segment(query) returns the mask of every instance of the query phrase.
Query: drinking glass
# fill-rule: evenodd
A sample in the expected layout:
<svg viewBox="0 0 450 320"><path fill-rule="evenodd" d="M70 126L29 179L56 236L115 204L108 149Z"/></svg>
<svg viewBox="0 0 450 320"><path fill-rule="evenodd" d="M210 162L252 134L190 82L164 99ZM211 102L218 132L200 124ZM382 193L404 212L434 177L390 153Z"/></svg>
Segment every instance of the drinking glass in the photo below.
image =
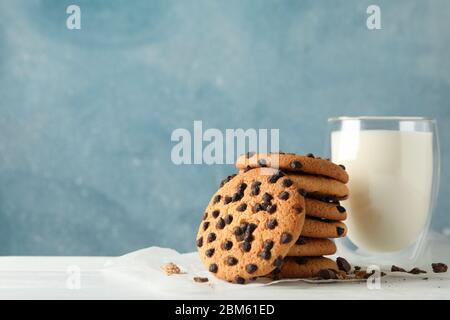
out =
<svg viewBox="0 0 450 320"><path fill-rule="evenodd" d="M374 262L415 262L421 254L429 227L432 213L436 203L439 183L440 155L436 121L434 119L418 117L338 117L328 119L328 149L333 162L344 165L349 175L349 198L341 202L349 214L346 222L348 229L347 237L338 241L338 246L342 246L356 254L363 260Z"/></svg>

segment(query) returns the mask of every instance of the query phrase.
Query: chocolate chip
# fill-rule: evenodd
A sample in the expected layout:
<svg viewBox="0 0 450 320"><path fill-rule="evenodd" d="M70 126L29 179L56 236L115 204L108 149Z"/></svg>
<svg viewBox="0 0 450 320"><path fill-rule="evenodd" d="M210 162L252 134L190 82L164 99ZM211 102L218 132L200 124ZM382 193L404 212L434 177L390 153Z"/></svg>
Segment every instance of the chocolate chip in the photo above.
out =
<svg viewBox="0 0 450 320"><path fill-rule="evenodd" d="M294 257L294 260L297 264L302 265L306 264L308 260L308 258L306 257Z"/></svg>
<svg viewBox="0 0 450 320"><path fill-rule="evenodd" d="M289 193L285 191L284 191L280 193L278 197L279 197L279 199L283 200L287 200L289 197Z"/></svg>
<svg viewBox="0 0 450 320"><path fill-rule="evenodd" d="M300 238L298 238L295 244L298 245L302 245L306 244L306 241L304 239Z"/></svg>
<svg viewBox="0 0 450 320"><path fill-rule="evenodd" d="M246 232L244 236L243 240L247 242L251 242L254 241L254 236L248 232Z"/></svg>
<svg viewBox="0 0 450 320"><path fill-rule="evenodd" d="M246 271L250 274L254 273L258 268L257 265L253 264L248 264L246 267Z"/></svg>
<svg viewBox="0 0 450 320"><path fill-rule="evenodd" d="M306 156L310 158L315 158L314 154L310 153L309 152Z"/></svg>
<svg viewBox="0 0 450 320"><path fill-rule="evenodd" d="M248 152L245 154L246 158L250 158L254 156L255 154L255 152Z"/></svg>
<svg viewBox="0 0 450 320"><path fill-rule="evenodd" d="M216 226L217 229L223 229L225 227L225 223L224 219L220 218L217 223Z"/></svg>
<svg viewBox="0 0 450 320"><path fill-rule="evenodd" d="M256 187L252 187L250 195L253 196L255 196L259 194L260 192L260 187L258 186L254 186Z"/></svg>
<svg viewBox="0 0 450 320"><path fill-rule="evenodd" d="M259 255L262 259L266 260L270 260L271 256L271 252L267 250L262 250L264 251L261 251Z"/></svg>
<svg viewBox="0 0 450 320"><path fill-rule="evenodd" d="M307 192L302 188L300 188L296 191L298 191L298 193L304 197L307 196Z"/></svg>
<svg viewBox="0 0 450 320"><path fill-rule="evenodd" d="M263 248L264 250L269 251L273 248L274 242L271 240L266 240L264 243Z"/></svg>
<svg viewBox="0 0 450 320"><path fill-rule="evenodd" d="M340 257L339 256L336 260L337 265L339 269L340 270L345 271L347 273L351 270L351 266L348 261L344 258Z"/></svg>
<svg viewBox="0 0 450 320"><path fill-rule="evenodd" d="M216 218L220 215L220 211L218 210L214 210L212 213L213 218Z"/></svg>
<svg viewBox="0 0 450 320"><path fill-rule="evenodd" d="M391 272L408 272L405 269L394 265L392 265L391 268ZM356 271L356 268L355 269Z"/></svg>
<svg viewBox="0 0 450 320"><path fill-rule="evenodd" d="M257 226L255 223L251 223L249 224L248 224L247 228L251 234L252 232L253 234L254 230L256 230Z"/></svg>
<svg viewBox="0 0 450 320"><path fill-rule="evenodd" d="M277 227L278 223L276 219L269 219L266 224L266 226L267 228L272 230L273 229L276 227Z"/></svg>
<svg viewBox="0 0 450 320"><path fill-rule="evenodd" d="M279 256L274 260L273 265L274 267L279 268L282 266L283 262L283 258L280 256Z"/></svg>
<svg viewBox="0 0 450 320"><path fill-rule="evenodd" d="M231 257L231 256L227 258L226 262L228 266L233 266L237 264L238 262L238 261L235 257Z"/></svg>
<svg viewBox="0 0 450 320"><path fill-rule="evenodd" d="M295 209L297 213L297 214L301 214L303 212L303 208L301 207L296 207Z"/></svg>
<svg viewBox="0 0 450 320"><path fill-rule="evenodd" d="M337 205L336 207L339 212L342 213L346 212L346 210L343 206Z"/></svg>
<svg viewBox="0 0 450 320"><path fill-rule="evenodd" d="M448 266L446 264L442 263L432 263L432 268L434 273L442 273L447 272L448 268Z"/></svg>
<svg viewBox="0 0 450 320"><path fill-rule="evenodd" d="M240 227L244 233L247 229L249 224L248 222L242 222L240 225Z"/></svg>
<svg viewBox="0 0 450 320"><path fill-rule="evenodd" d="M344 234L345 233L345 229L341 227L336 227L336 229L338 236L340 236Z"/></svg>
<svg viewBox="0 0 450 320"><path fill-rule="evenodd" d="M234 194L233 194L232 198L232 202L236 202L242 199L244 195L243 192L238 192Z"/></svg>
<svg viewBox="0 0 450 320"><path fill-rule="evenodd" d="M237 175L235 174L228 176L224 179L222 181L221 180L220 187L222 187L233 178Z"/></svg>
<svg viewBox="0 0 450 320"><path fill-rule="evenodd" d="M272 183L276 183L283 175L284 177L284 173L281 171L277 171L276 173L269 177L268 182L274 184Z"/></svg>
<svg viewBox="0 0 450 320"><path fill-rule="evenodd" d="M273 196L266 192L265 194L264 192L263 198L262 196L263 201L269 203L273 198Z"/></svg>
<svg viewBox="0 0 450 320"><path fill-rule="evenodd" d="M357 271L361 270L361 267L359 266L354 266L354 270Z"/></svg>
<svg viewBox="0 0 450 320"><path fill-rule="evenodd" d="M331 269L321 269L318 274L320 278L324 280L337 279L337 276L335 271Z"/></svg>
<svg viewBox="0 0 450 320"><path fill-rule="evenodd" d="M224 204L229 204L232 200L233 199L229 196L225 196L224 199Z"/></svg>
<svg viewBox="0 0 450 320"><path fill-rule="evenodd" d="M238 284L243 284L245 283L245 279L239 276L236 276L235 278L235 282Z"/></svg>
<svg viewBox="0 0 450 320"><path fill-rule="evenodd" d="M416 267L412 269L407 273L414 274L427 273L427 272Z"/></svg>
<svg viewBox="0 0 450 320"><path fill-rule="evenodd" d="M262 184L260 181L254 181L251 186L251 188L258 187Z"/></svg>
<svg viewBox="0 0 450 320"><path fill-rule="evenodd" d="M213 203L215 204L219 202L220 202L221 198L221 195L216 195L214 198Z"/></svg>
<svg viewBox="0 0 450 320"><path fill-rule="evenodd" d="M265 159L259 159L257 162L260 167L267 167L267 160Z"/></svg>
<svg viewBox="0 0 450 320"><path fill-rule="evenodd" d="M284 179L282 183L283 187L288 187L292 186L293 182L291 179L287 178L285 179Z"/></svg>
<svg viewBox="0 0 450 320"><path fill-rule="evenodd" d="M209 266L209 271L213 273L217 273L218 269L218 266L214 263Z"/></svg>
<svg viewBox="0 0 450 320"><path fill-rule="evenodd" d="M346 167L344 165L340 164L339 163L339 167L340 167L344 170L346 170Z"/></svg>
<svg viewBox="0 0 450 320"><path fill-rule="evenodd" d="M247 204L243 203L241 203L236 209L237 211L242 212L246 210L247 206Z"/></svg>
<svg viewBox="0 0 450 320"><path fill-rule="evenodd" d="M204 231L207 230L210 224L210 222L206 221L203 223L203 229Z"/></svg>
<svg viewBox="0 0 450 320"><path fill-rule="evenodd" d="M244 171L244 173L249 171L253 168L251 166L247 165L243 171Z"/></svg>
<svg viewBox="0 0 450 320"><path fill-rule="evenodd" d="M233 216L229 214L226 216L225 216L224 220L227 225L231 224L233 220Z"/></svg>
<svg viewBox="0 0 450 320"><path fill-rule="evenodd" d="M207 242L209 243L215 241L216 239L216 234L214 233L209 233L207 238Z"/></svg>
<svg viewBox="0 0 450 320"><path fill-rule="evenodd" d="M233 242L232 241L228 241L228 240L223 243L223 248L226 250L230 250L232 248L233 244Z"/></svg>
<svg viewBox="0 0 450 320"><path fill-rule="evenodd" d="M203 216L202 220L206 220L208 216L208 214L206 211Z"/></svg>
<svg viewBox="0 0 450 320"><path fill-rule="evenodd" d="M256 212L262 211L264 210L262 205L258 203L258 204L255 205L254 210Z"/></svg>
<svg viewBox="0 0 450 320"><path fill-rule="evenodd" d="M241 183L238 187L238 191L241 192L245 192L243 191L247 188L247 184L245 183Z"/></svg>
<svg viewBox="0 0 450 320"><path fill-rule="evenodd" d="M269 205L266 210L267 210L268 213L271 214L275 213L277 208L276 204L272 204L274 205Z"/></svg>
<svg viewBox="0 0 450 320"><path fill-rule="evenodd" d="M290 163L290 167L293 169L298 169L302 168L302 165L300 161L295 160Z"/></svg>
<svg viewBox="0 0 450 320"><path fill-rule="evenodd" d="M288 242L292 241L292 235L289 233L285 232L281 235L280 242L283 244L290 243Z"/></svg>
<svg viewBox="0 0 450 320"><path fill-rule="evenodd" d="M199 237L201 238L197 239L196 243L197 247L200 247L198 248L202 247L203 243L203 237Z"/></svg>
<svg viewBox="0 0 450 320"><path fill-rule="evenodd" d="M196 282L200 283L204 283L209 281L207 277L193 277L193 280Z"/></svg>
<svg viewBox="0 0 450 320"><path fill-rule="evenodd" d="M211 249L207 249L205 252L205 255L208 257L212 257L215 251L215 249L213 248L209 248Z"/></svg>
<svg viewBox="0 0 450 320"><path fill-rule="evenodd" d="M260 206L261 210L265 211L265 209L266 211L269 205L269 203L265 202L261 203Z"/></svg>
<svg viewBox="0 0 450 320"><path fill-rule="evenodd" d="M235 227L233 231L234 231L234 235L239 236L243 234L245 232L239 227Z"/></svg>
<svg viewBox="0 0 450 320"><path fill-rule="evenodd" d="M243 242L240 247L241 247L242 251L247 252L249 252L251 249L251 243L249 242Z"/></svg>

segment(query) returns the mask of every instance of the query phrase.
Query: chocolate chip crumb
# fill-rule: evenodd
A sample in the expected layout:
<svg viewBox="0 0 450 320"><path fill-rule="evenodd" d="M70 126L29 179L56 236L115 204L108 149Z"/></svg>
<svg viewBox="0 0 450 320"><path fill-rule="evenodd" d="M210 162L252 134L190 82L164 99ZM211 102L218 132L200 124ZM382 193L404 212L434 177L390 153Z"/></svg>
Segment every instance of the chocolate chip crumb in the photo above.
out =
<svg viewBox="0 0 450 320"><path fill-rule="evenodd" d="M209 281L207 277L194 277L193 280L198 283L204 283Z"/></svg>
<svg viewBox="0 0 450 320"><path fill-rule="evenodd" d="M407 273L413 274L416 274L427 273L427 272L416 267L412 269Z"/></svg>
<svg viewBox="0 0 450 320"><path fill-rule="evenodd" d="M345 258L339 257L336 260L336 262L338 266L339 270L345 271L347 273L351 270L351 266Z"/></svg>
<svg viewBox="0 0 450 320"><path fill-rule="evenodd" d="M448 268L448 266L446 264L442 263L432 263L433 272L436 273L442 273L447 272Z"/></svg>
<svg viewBox="0 0 450 320"><path fill-rule="evenodd" d="M392 265L391 268L391 272L408 272L405 269L394 265Z"/></svg>
<svg viewBox="0 0 450 320"><path fill-rule="evenodd" d="M161 267L166 274L168 276L176 274L180 274L181 272L180 268L175 264L171 262L166 264L165 264L162 266Z"/></svg>
<svg viewBox="0 0 450 320"><path fill-rule="evenodd" d="M321 269L318 274L320 278L324 280L337 279L336 272L332 269Z"/></svg>

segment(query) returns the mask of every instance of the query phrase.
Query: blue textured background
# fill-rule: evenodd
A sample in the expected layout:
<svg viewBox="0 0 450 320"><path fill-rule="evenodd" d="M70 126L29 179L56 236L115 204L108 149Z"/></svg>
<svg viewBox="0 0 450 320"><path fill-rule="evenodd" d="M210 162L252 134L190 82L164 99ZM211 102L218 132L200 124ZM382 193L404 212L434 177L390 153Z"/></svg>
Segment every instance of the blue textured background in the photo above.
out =
<svg viewBox="0 0 450 320"><path fill-rule="evenodd" d="M439 119L443 161L441 198L432 223L436 230L450 228L449 140L450 134L450 1L376 1L382 10L382 31L369 31L365 25L367 6L375 1L347 0L197 1L192 0L114 1L0 1L0 255L81 255L120 254L149 245L169 246L182 251L194 250L193 237L201 214L221 178L233 170L230 166L176 166L170 162L171 132L180 127L192 129L193 120L203 120L205 128L281 128L281 150L320 153L324 150L327 117L338 115L424 115ZM80 4L82 12L82 31L69 31L65 26L67 4Z"/></svg>

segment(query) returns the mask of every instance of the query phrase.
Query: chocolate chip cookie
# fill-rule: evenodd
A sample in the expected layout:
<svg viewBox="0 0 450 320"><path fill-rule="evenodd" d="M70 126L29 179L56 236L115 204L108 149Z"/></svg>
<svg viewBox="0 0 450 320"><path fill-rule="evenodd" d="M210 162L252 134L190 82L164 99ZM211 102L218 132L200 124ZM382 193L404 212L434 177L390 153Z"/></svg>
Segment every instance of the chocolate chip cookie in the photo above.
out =
<svg viewBox="0 0 450 320"><path fill-rule="evenodd" d="M306 217L301 234L301 236L315 238L334 238L345 237L347 233L347 228L345 224L341 222L337 221L332 221L315 218L310 217Z"/></svg>
<svg viewBox="0 0 450 320"><path fill-rule="evenodd" d="M293 246L290 249L287 256L314 256L331 255L336 253L336 245L332 240L324 238L314 238L304 237L300 236L297 240Z"/></svg>
<svg viewBox="0 0 450 320"><path fill-rule="evenodd" d="M308 216L322 218L337 221L344 221L347 217L347 213L345 207L341 206L339 202L335 203L331 202L326 202L311 198L305 198L306 214Z"/></svg>
<svg viewBox="0 0 450 320"><path fill-rule="evenodd" d="M236 165L237 168L242 169L260 167L271 167L278 168L285 171L300 172L311 174L324 176L332 178L347 184L349 179L348 175L344 167L333 163L329 160L317 158L310 155L305 156L293 154L277 153L270 153L266 154L262 153L248 153L238 158Z"/></svg>
<svg viewBox="0 0 450 320"><path fill-rule="evenodd" d="M254 277L266 275L276 268L281 266L283 259L300 235L305 219L305 206L304 197L299 193L295 184L284 183L284 174L279 170L266 168L263 175L260 169L253 169L225 180L221 187L213 196L204 214L197 233L196 243L201 260L208 270L219 278L241 284Z"/></svg>
<svg viewBox="0 0 450 320"><path fill-rule="evenodd" d="M278 272L274 272L274 274L278 273L278 276L282 278L311 278L319 276L319 271L323 269L327 269L338 270L336 262L328 258L322 257L287 257Z"/></svg>

